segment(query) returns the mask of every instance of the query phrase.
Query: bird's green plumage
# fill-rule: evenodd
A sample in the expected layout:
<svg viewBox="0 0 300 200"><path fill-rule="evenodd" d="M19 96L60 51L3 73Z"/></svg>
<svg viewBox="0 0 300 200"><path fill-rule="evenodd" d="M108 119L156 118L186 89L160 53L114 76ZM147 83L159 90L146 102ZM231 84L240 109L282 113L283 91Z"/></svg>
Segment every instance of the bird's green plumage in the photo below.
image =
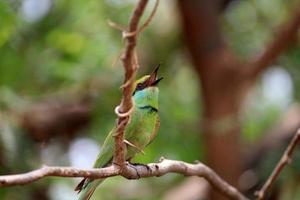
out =
<svg viewBox="0 0 300 200"><path fill-rule="evenodd" d="M125 133L125 139L134 145L127 145L126 160L131 159L137 153L144 149L154 138L156 134L159 127L158 104L158 97L159 91L157 85L160 79L157 79L157 68L151 75L147 75L143 77L135 82L135 87L136 89L133 95L133 111L131 115L130 120L126 128ZM114 148L114 141L113 136L115 129L113 129L108 135L105 140L102 146L101 145L101 150L94 165L94 168L99 168L104 167L111 164L113 158ZM96 188L104 179L91 180L89 179L85 179L77 186L76 190L79 190L80 194L79 200L89 200Z"/></svg>

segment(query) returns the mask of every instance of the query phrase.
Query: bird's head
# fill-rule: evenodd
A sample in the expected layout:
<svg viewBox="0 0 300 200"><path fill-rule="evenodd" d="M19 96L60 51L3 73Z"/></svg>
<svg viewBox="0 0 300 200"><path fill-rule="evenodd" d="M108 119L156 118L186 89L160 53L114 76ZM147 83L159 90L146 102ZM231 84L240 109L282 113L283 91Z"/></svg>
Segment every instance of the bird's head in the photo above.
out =
<svg viewBox="0 0 300 200"><path fill-rule="evenodd" d="M164 77L158 78L157 75L159 68L159 64L155 69L150 75L146 75L139 79L135 82L135 89L133 94L133 98L134 98L136 104L146 104L153 101L157 102L158 100L158 95L159 91L157 85L158 87L158 84L163 78Z"/></svg>

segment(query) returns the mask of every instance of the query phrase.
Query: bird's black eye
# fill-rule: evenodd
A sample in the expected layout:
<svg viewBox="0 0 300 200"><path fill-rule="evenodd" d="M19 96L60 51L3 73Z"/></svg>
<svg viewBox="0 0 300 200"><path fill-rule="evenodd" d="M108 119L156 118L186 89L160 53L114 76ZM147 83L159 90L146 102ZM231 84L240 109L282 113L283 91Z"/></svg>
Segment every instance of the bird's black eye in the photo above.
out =
<svg viewBox="0 0 300 200"><path fill-rule="evenodd" d="M134 95L136 91L140 91L144 89L146 86L144 83L138 83L136 86L135 90L133 94Z"/></svg>
<svg viewBox="0 0 300 200"><path fill-rule="evenodd" d="M143 88L143 84L142 83L138 83L136 87L136 91L144 89Z"/></svg>

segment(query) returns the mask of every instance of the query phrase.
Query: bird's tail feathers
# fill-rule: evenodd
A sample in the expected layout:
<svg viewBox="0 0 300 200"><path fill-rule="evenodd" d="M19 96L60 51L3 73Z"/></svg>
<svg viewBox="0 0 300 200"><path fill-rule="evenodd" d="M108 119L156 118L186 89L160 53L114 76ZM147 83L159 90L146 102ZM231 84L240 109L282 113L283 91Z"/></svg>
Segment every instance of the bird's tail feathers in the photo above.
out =
<svg viewBox="0 0 300 200"><path fill-rule="evenodd" d="M78 185L75 190L80 192L77 193L80 193L79 196L78 200L89 200L93 194L99 184L103 182L106 179L99 179L93 180L83 179ZM88 184L87 182L88 180Z"/></svg>

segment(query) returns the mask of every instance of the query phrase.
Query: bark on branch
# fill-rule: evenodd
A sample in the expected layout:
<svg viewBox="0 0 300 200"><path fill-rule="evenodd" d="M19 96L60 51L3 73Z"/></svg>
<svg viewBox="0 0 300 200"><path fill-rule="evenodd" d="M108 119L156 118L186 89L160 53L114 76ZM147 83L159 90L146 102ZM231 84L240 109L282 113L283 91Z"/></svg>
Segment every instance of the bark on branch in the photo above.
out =
<svg viewBox="0 0 300 200"><path fill-rule="evenodd" d="M132 95L134 88L134 82L136 74L137 68L138 68L137 59L135 54L135 50L137 38L137 34L129 34L132 33L137 33L139 21L144 11L147 4L148 0L140 0L136 6L134 10L129 23L129 27L128 31L124 31L123 33L126 43L124 54L122 56L122 60L125 71L125 78L123 86L122 85L123 90L123 94L120 106L116 107L116 112L118 116L118 119L115 136L115 146L114 163L121 167L121 169L124 168L125 164L124 149L125 147L123 143L124 137L124 132L129 120L132 109Z"/></svg>
<svg viewBox="0 0 300 200"><path fill-rule="evenodd" d="M145 165L135 165L127 164L121 172L118 166L112 165L108 167L96 169L82 169L70 167L66 167L44 166L42 168L29 172L21 174L0 176L0 187L8 186L21 185L28 184L39 180L45 177L80 177L99 178L103 178L115 176L119 175L124 177L128 179L137 179L147 177L162 176L169 173L177 173L182 174L186 176L198 176L203 178L207 180L211 185L215 189L224 195L231 199L238 200L244 200L248 199L235 188L229 184L216 174L212 169L201 163L192 164L174 160L162 159L159 163L152 163Z"/></svg>
<svg viewBox="0 0 300 200"><path fill-rule="evenodd" d="M124 52L121 58L125 72L125 78L124 82L122 86L123 91L123 95L121 101L120 106L116 107L115 111L118 116L118 120L115 135L114 133L115 141L115 146L114 159L113 163L119 166L121 171L125 166L125 158L124 151L125 146L123 140L124 142L124 132L129 121L132 109L133 108L132 95L134 88L134 83L138 67L138 60L136 50L135 50L137 42L137 35L148 26L154 15L157 9L158 4L159 0L156 1L155 6L151 14L143 26L139 29L138 25L141 18L148 2L148 0L140 0L136 6L132 14L129 24L128 30L123 30L123 36L126 43Z"/></svg>

